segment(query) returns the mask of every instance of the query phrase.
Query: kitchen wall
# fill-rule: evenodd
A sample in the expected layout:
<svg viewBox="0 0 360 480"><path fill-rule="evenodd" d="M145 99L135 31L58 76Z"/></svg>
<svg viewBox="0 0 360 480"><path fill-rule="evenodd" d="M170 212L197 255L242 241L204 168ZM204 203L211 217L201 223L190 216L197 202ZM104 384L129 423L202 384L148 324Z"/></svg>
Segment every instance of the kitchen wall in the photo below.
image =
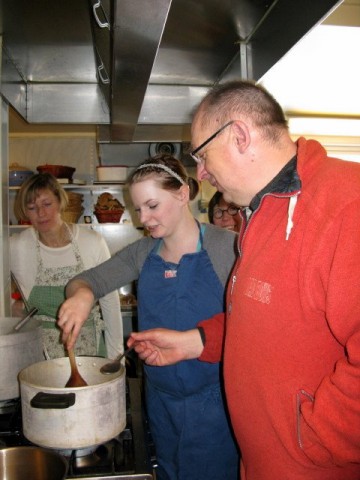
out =
<svg viewBox="0 0 360 480"><path fill-rule="evenodd" d="M48 163L53 164L71 165L76 168L74 179L83 180L90 185L97 179L96 166L101 165L129 165L129 171L149 156L154 154L156 145L152 143L128 143L112 145L97 143L97 132L94 126L60 125L29 125L10 108L9 119L9 164L17 163L36 172L36 166ZM143 235L137 216L132 207L127 189L121 186L115 191L112 187L111 192L126 206L126 210L120 222L121 229L118 224L98 224L94 215L92 227L104 235L112 254ZM208 221L206 206L215 189L206 182L200 186L200 191L196 199L191 202L191 208L194 215L201 221ZM172 144L177 157L182 159L190 176L196 177L196 169L191 158L183 152L180 144ZM84 194L84 215L93 215L93 204L96 203L98 192L82 190L78 191ZM16 219L13 214L14 192L11 193L9 205L9 215L12 223L16 225ZM79 223L84 222L81 217Z"/></svg>

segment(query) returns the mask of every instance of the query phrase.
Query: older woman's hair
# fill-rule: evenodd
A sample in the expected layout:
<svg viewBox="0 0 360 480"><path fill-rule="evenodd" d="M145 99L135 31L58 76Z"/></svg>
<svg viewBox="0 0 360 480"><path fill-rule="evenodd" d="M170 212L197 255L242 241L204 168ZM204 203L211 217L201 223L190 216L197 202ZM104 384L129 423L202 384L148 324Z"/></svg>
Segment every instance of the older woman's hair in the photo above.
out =
<svg viewBox="0 0 360 480"><path fill-rule="evenodd" d="M39 174L35 174L27 179L21 186L15 199L14 210L16 217L20 220L27 220L27 206L31 203L33 203L43 190L50 190L58 200L60 204L60 211L62 212L68 204L68 197L61 185L53 175L49 173L41 173Z"/></svg>
<svg viewBox="0 0 360 480"><path fill-rule="evenodd" d="M209 222L213 224L214 223L213 218L214 220L214 210L215 208L219 203L222 197L222 193L218 191L216 191L210 200L208 206L208 214Z"/></svg>
<svg viewBox="0 0 360 480"><path fill-rule="evenodd" d="M127 180L127 184L130 186L135 183L143 181L146 179L150 178L159 184L160 188L170 191L177 191L183 185L189 185L189 194L190 200L193 200L199 192L199 183L193 178L188 176L185 168L181 161L170 155L166 154L159 154L144 161L134 170Z"/></svg>

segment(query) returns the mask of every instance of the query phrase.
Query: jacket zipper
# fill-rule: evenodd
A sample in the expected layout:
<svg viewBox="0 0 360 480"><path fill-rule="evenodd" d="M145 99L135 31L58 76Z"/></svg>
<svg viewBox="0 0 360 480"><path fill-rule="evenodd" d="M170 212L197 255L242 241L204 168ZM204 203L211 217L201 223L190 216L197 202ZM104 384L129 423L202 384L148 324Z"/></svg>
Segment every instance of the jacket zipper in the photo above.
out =
<svg viewBox="0 0 360 480"><path fill-rule="evenodd" d="M245 226L239 234L239 238L237 246L238 251L239 255L239 260L241 260L244 240L250 224L253 218L261 207L264 197L271 196L277 198L289 198L298 196L301 192L301 190L298 190L290 194L280 194L270 193L264 194L260 201L257 209L253 212L248 220L246 220L246 216L242 213L241 214L245 220ZM236 281L237 281L237 275L238 265L233 275L232 276L230 293L230 297L232 296ZM231 312L231 307L230 310Z"/></svg>

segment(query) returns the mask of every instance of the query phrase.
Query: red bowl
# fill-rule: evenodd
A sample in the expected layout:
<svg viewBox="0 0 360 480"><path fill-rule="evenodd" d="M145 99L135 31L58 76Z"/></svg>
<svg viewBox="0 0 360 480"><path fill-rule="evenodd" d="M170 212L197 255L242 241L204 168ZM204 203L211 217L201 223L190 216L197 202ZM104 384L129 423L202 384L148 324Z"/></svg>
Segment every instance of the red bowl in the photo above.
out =
<svg viewBox="0 0 360 480"><path fill-rule="evenodd" d="M118 223L120 220L124 212L125 211L121 209L115 210L101 210L95 209L94 213L99 223Z"/></svg>
<svg viewBox="0 0 360 480"><path fill-rule="evenodd" d="M59 165L54 165L47 164L43 165L37 166L37 171L40 173L45 173L45 172L49 173L53 175L57 178L66 178L70 180L72 180L73 173L76 171L76 168L67 166Z"/></svg>

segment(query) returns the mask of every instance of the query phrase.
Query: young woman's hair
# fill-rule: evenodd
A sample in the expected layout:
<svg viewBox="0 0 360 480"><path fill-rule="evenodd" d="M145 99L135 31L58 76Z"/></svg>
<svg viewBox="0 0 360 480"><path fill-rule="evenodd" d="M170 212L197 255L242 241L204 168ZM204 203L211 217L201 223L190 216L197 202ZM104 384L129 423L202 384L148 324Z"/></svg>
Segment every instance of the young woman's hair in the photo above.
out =
<svg viewBox="0 0 360 480"><path fill-rule="evenodd" d="M193 200L196 196L199 190L199 183L193 178L188 176L184 166L179 160L168 154L159 154L144 161L135 169L129 177L127 183L130 186L135 183L143 181L146 179L150 178L157 182L162 189L170 191L176 191L180 189L182 185L189 185L190 200Z"/></svg>
<svg viewBox="0 0 360 480"><path fill-rule="evenodd" d="M27 216L26 213L28 204L33 203L43 190L50 190L58 200L60 204L60 211L64 210L68 204L68 197L65 191L55 177L49 173L43 173L39 174L35 174L27 179L21 186L15 199L14 210L16 217L20 220L27 220Z"/></svg>

